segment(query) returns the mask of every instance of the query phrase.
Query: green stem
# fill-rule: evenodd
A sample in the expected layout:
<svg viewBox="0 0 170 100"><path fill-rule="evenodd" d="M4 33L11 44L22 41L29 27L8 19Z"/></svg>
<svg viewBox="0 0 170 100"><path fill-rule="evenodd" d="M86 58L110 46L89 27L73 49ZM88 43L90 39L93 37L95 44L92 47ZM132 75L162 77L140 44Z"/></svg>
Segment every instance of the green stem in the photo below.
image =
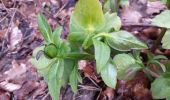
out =
<svg viewBox="0 0 170 100"><path fill-rule="evenodd" d="M147 72L146 73L148 72L149 74L156 78L159 78L160 76L160 75L154 72L148 68L146 68L143 70Z"/></svg>

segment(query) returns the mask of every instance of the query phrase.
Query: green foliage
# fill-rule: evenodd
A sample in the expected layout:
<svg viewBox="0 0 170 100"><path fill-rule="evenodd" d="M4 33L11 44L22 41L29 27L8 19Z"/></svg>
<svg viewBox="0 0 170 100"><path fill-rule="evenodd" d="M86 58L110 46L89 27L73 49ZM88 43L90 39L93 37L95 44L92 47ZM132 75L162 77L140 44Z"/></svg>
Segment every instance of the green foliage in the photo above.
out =
<svg viewBox="0 0 170 100"><path fill-rule="evenodd" d="M31 60L33 64L37 67L38 71L45 79L48 84L48 88L50 93L53 100L59 100L60 88L68 83L70 79L68 78L73 78L73 77L70 77L70 75L72 76L75 74L73 73L75 68L74 67L78 60L72 55L71 59L70 60L71 50L69 43L67 41L60 38L61 33L62 29L63 28L59 27L53 32L51 32L51 29L47 22L45 18L42 14L40 14L38 15L39 27L41 28L39 28L45 40L46 41L45 46L40 47L36 49L35 50L33 53L33 57ZM89 56L91 55L87 53L75 52L75 54L80 54L81 58L82 57L89 55ZM79 81L81 79L79 73L77 77ZM76 81L76 79L74 77L74 81L75 83ZM73 86L73 82L71 82L72 84ZM76 73L75 73L76 75L78 74ZM41 52L41 56L40 54ZM38 56L40 57L37 57Z"/></svg>
<svg viewBox="0 0 170 100"><path fill-rule="evenodd" d="M166 68L164 64L160 63L160 60L167 60L168 58L162 55L153 55L152 53L148 53L148 60L147 64L153 64L157 65L157 66L162 68L163 72L166 72Z"/></svg>
<svg viewBox="0 0 170 100"><path fill-rule="evenodd" d="M133 78L133 77L136 73L137 71L141 69L141 67L137 64L135 59L131 56L127 54L119 54L115 56L113 60L117 68L118 78L118 79L123 80L128 80L132 78Z"/></svg>
<svg viewBox="0 0 170 100"><path fill-rule="evenodd" d="M170 78L167 78L162 77L155 79L155 80L151 85L151 89L153 98L156 99L162 99L169 98L170 94L169 90L170 92L170 84L169 86L170 82Z"/></svg>
<svg viewBox="0 0 170 100"><path fill-rule="evenodd" d="M170 49L170 29L168 29L165 34L163 38L162 39L162 45L163 43L162 47L165 49Z"/></svg>
<svg viewBox="0 0 170 100"><path fill-rule="evenodd" d="M100 2L97 0L79 0L75 7L75 9L70 19L70 31L67 40L61 39L62 27L59 27L52 31L44 16L40 13L38 16L38 22L40 31L46 42L45 41L44 45L34 50L33 55L32 62L36 67L38 71L45 79L48 84L49 91L53 100L59 100L60 88L67 85L69 83L75 94L77 91L77 86L80 81L81 84L82 80L80 74L78 71L78 61L83 59L92 60L96 60L96 67L97 71L101 76L106 85L112 88L116 88L117 79L131 79L135 74L139 70L143 68L142 62L138 55L136 56L129 54L119 54L115 56L112 61L112 54L117 54L113 51L115 50L122 51L129 51L133 49L147 49L147 46L130 33L125 31L120 30L121 26L121 21L117 14L108 12L104 14ZM111 51L110 47L115 49Z"/></svg>
<svg viewBox="0 0 170 100"><path fill-rule="evenodd" d="M117 81L117 70L115 66L112 61L108 61L108 62L101 72L101 76L106 85L110 87L115 89Z"/></svg>
<svg viewBox="0 0 170 100"><path fill-rule="evenodd" d="M50 93L53 100L59 100L59 97L60 89L62 85L62 78L64 70L64 61L62 60L58 60L58 62L52 65L49 71L48 80L48 88Z"/></svg>
<svg viewBox="0 0 170 100"><path fill-rule="evenodd" d="M155 17L152 21L152 24L158 26L166 28L170 28L170 20L169 22L170 14L170 10L166 10L164 11L160 14Z"/></svg>
<svg viewBox="0 0 170 100"><path fill-rule="evenodd" d="M118 14L114 13L110 14L108 11L107 14L106 12L104 16L105 18L105 22L104 26L101 30L101 32L110 32L110 31L113 27L115 31L119 31L121 27L121 19L116 15Z"/></svg>
<svg viewBox="0 0 170 100"><path fill-rule="evenodd" d="M77 65L75 65L73 71L71 72L70 79L70 84L73 91L75 94L77 91L78 80L81 84L82 82L82 80L80 74L79 74Z"/></svg>
<svg viewBox="0 0 170 100"><path fill-rule="evenodd" d="M38 23L39 29L44 38L47 43L51 43L52 42L51 37L52 39L52 31L50 26L47 22L44 16L40 13L38 15Z"/></svg>
<svg viewBox="0 0 170 100"><path fill-rule="evenodd" d="M109 47L105 44L104 43L94 39L93 41L95 50L95 55L97 71L98 73L102 72L100 71L103 70L103 69L107 63L110 57L110 52L111 52Z"/></svg>
<svg viewBox="0 0 170 100"><path fill-rule="evenodd" d="M108 44L114 49L121 51L128 51L132 49L147 49L147 46L143 43L141 42L135 37L130 33L125 31L117 31L119 32L114 32L110 33L111 35L111 37L107 37L107 39L106 39Z"/></svg>
<svg viewBox="0 0 170 100"><path fill-rule="evenodd" d="M46 55L50 58L53 58L57 56L57 48L54 44L50 44L50 45L45 46L44 51Z"/></svg>
<svg viewBox="0 0 170 100"><path fill-rule="evenodd" d="M169 39L170 35L170 29L169 31L170 27L170 20L169 22L170 14L170 10L166 10L164 11L160 14L155 17L152 21L152 24L160 27L166 28L167 30L162 40L162 45L163 43L162 47L165 49L170 49L170 43Z"/></svg>
<svg viewBox="0 0 170 100"><path fill-rule="evenodd" d="M75 9L73 15L79 24L81 26L88 32L90 32L90 33L95 31L95 30L99 29L103 26L104 20L104 16L102 10L102 8L98 0L79 0L75 7ZM85 33L87 34L89 33Z"/></svg>
<svg viewBox="0 0 170 100"><path fill-rule="evenodd" d="M53 33L52 35L53 43L58 46L59 45L61 44L61 39L60 38L62 30L62 27L60 27L56 28L56 29Z"/></svg>

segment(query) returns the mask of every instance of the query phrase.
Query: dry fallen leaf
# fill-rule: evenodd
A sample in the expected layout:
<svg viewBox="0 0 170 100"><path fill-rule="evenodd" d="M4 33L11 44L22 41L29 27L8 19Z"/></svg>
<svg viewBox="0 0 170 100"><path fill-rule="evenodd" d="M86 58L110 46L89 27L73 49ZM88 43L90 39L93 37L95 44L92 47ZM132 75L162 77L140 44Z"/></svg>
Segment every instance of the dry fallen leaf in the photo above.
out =
<svg viewBox="0 0 170 100"><path fill-rule="evenodd" d="M161 13L159 12L167 8L165 5L166 4L164 4L160 1L156 1L154 2L148 2L147 7L147 11L146 9L147 14L151 15Z"/></svg>
<svg viewBox="0 0 170 100"><path fill-rule="evenodd" d="M95 71L94 67L91 63L91 62L85 60L81 60L80 62L79 60L79 69L83 71L86 78L87 77L92 78L94 80L98 83L102 81L98 79L96 74Z"/></svg>
<svg viewBox="0 0 170 100"><path fill-rule="evenodd" d="M134 99L137 100L153 100L151 94L152 93L148 90L150 89L144 88L142 84L136 84L134 87L133 91L134 95Z"/></svg>
<svg viewBox="0 0 170 100"><path fill-rule="evenodd" d="M20 65L14 60L13 59L12 64L13 68L12 68L4 73L7 77L6 79L7 81L10 80L15 79L19 77L24 73L27 71L26 66L25 64L21 63Z"/></svg>
<svg viewBox="0 0 170 100"><path fill-rule="evenodd" d="M114 89L107 87L105 91L103 91L103 95L107 96L108 100L113 100L114 99L114 95L115 93Z"/></svg>
<svg viewBox="0 0 170 100"><path fill-rule="evenodd" d="M15 49L17 45L21 42L22 38L23 34L22 36L21 30L18 30L20 29L16 26L15 25L12 29L12 31L10 35L10 49L13 50Z"/></svg>
<svg viewBox="0 0 170 100"><path fill-rule="evenodd" d="M10 83L6 81L4 81L0 83L0 89L1 87L4 91L5 90L9 92L12 92L21 88L21 85Z"/></svg>
<svg viewBox="0 0 170 100"><path fill-rule="evenodd" d="M122 24L133 23L140 23L140 21L142 17L141 13L135 10L130 8L131 7L126 7L121 11L120 15L122 22Z"/></svg>

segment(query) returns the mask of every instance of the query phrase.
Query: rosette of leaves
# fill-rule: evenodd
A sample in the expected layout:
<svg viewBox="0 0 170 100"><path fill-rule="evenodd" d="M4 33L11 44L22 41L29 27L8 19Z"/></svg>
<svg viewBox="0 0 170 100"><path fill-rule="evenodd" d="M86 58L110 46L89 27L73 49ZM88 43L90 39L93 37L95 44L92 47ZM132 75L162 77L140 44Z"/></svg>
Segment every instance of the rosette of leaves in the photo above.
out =
<svg viewBox="0 0 170 100"><path fill-rule="evenodd" d="M78 82L82 82L81 76L80 75L78 71L78 60L81 59L93 59L93 56L89 54L79 50L73 50L67 40L62 39L60 38L62 30L62 27L60 27L56 28L52 33L52 30L50 26L44 16L40 13L39 13L38 17L38 21L39 29L45 41L43 45L37 48L33 51L33 57L31 60L32 64L36 67L38 72L43 76L48 85L48 88L50 93L53 100L59 100L60 89L62 86L66 86L68 83L70 84L73 91L76 92L77 90L77 86Z"/></svg>
<svg viewBox="0 0 170 100"><path fill-rule="evenodd" d="M77 48L86 51L94 52L96 63L96 68L98 73L101 73L101 76L105 83L110 87L115 88L117 80L117 69L114 63L111 59L110 55L112 52L111 48L118 51L129 51L132 49L146 49L147 47L144 43L140 41L134 36L130 33L126 31L120 30L121 25L121 21L119 17L118 17L116 13L110 13L108 12L104 14L100 3L99 0L79 0L75 7L74 11L71 16L70 23L70 34L69 32L68 38L69 42L73 45L76 45L81 48Z"/></svg>

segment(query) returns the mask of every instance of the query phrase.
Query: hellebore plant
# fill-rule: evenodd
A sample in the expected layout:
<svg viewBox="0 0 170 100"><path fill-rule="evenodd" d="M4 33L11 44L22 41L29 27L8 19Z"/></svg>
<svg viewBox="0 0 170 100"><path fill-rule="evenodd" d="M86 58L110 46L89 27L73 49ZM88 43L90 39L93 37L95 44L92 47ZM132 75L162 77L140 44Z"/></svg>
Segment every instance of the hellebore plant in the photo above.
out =
<svg viewBox="0 0 170 100"><path fill-rule="evenodd" d="M43 45L35 49L33 53L32 63L35 65L39 73L43 76L45 80L48 84L49 91L53 100L59 100L60 89L68 84L70 85L74 93L77 93L77 88L78 82L82 83L82 79L80 74L78 70L78 61L83 59L92 60L96 60L96 65L97 73L100 74L105 84L111 88L115 88L116 86L117 79L121 79L128 80L132 78L138 70L143 70L147 73L151 70L144 66L149 66L149 64L155 64L161 67L164 73L167 67L160 63L160 59L168 59L163 56L149 56L148 64L143 64L142 59L140 56L140 50L148 48L146 44L140 41L134 36L130 33L124 30L120 30L121 26L121 21L116 13L112 13L106 12L104 15L100 2L97 0L79 0L76 5L74 11L71 16L70 21L70 31L68 35L67 39L62 39L61 36L62 29L63 28L59 27L53 31L43 15L39 12L38 19L39 29L45 41ZM167 21L170 16L169 10L162 13L168 17L164 18L164 16L158 15L153 23L154 24L167 28L166 36L162 40L164 48L170 48L170 42L168 38L170 36L169 32L170 25ZM152 85L151 90L157 92L153 92L154 98L160 98L155 95L159 92L154 87L161 81L169 83L170 81L160 77ZM161 99L170 97L169 96L160 95ZM127 53L130 51L135 51L132 53ZM169 85L168 85L167 92L170 87ZM165 21L167 23L161 23ZM160 21L156 20L159 19Z"/></svg>

